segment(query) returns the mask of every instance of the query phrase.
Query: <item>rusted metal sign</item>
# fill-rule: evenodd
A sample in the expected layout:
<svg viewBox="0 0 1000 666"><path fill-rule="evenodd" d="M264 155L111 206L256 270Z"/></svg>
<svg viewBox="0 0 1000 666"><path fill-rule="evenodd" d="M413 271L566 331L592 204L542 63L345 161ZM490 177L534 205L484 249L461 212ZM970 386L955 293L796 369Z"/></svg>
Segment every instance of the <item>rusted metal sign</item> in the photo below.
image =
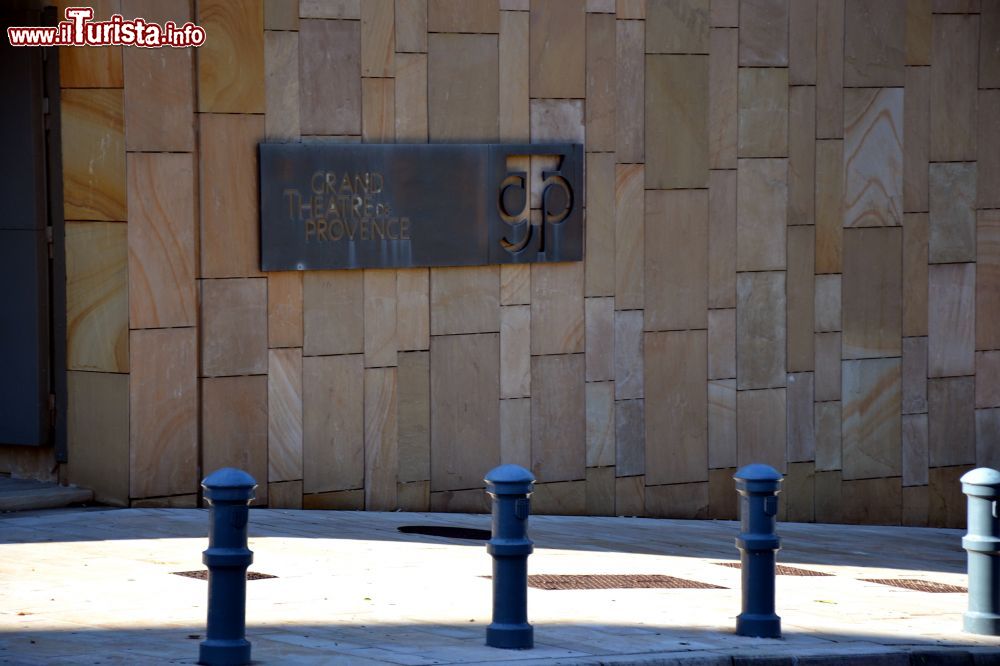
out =
<svg viewBox="0 0 1000 666"><path fill-rule="evenodd" d="M261 267L263 271L480 265L583 260L583 146L576 144L384 144L260 143L260 211Z"/></svg>

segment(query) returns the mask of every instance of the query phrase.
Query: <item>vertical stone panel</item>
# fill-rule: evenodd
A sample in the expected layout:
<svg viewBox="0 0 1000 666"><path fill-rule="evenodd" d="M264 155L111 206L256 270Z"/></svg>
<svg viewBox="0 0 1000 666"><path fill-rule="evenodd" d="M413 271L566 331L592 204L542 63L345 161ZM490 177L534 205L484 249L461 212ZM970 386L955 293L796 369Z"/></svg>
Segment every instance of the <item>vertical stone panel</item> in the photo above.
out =
<svg viewBox="0 0 1000 666"><path fill-rule="evenodd" d="M707 190L676 190L660 191L648 190L645 195L645 254L644 283L653 287L645 297L645 326L647 330L703 329L707 327L707 308L708 222L709 194Z"/></svg>
<svg viewBox="0 0 1000 666"><path fill-rule="evenodd" d="M785 386L786 356L786 328L785 319L786 305L785 272L749 272L737 274L737 377L739 390Z"/></svg>
<svg viewBox="0 0 1000 666"><path fill-rule="evenodd" d="M978 152L977 171L978 180L977 195L977 208L1000 208L1000 90L979 90L977 148ZM993 33L995 43L1000 43L1000 24ZM1000 54L1000 46L995 49Z"/></svg>
<svg viewBox="0 0 1000 666"><path fill-rule="evenodd" d="M427 53L427 27L428 13L427 0L395 0L395 46L397 54L402 53Z"/></svg>
<svg viewBox="0 0 1000 666"><path fill-rule="evenodd" d="M428 137L428 122L427 55L423 53L408 54L395 54L395 139L399 143L425 143Z"/></svg>
<svg viewBox="0 0 1000 666"><path fill-rule="evenodd" d="M222 0L200 0L197 5L198 23L209 36L198 50L198 111L203 112L228 113L263 113L265 108L264 91L264 33L262 0L233 3Z"/></svg>
<svg viewBox="0 0 1000 666"><path fill-rule="evenodd" d="M593 516L610 516L615 515L614 507L615 499L615 471L613 467L603 467L599 468L587 468L586 473L586 501L585 514Z"/></svg>
<svg viewBox="0 0 1000 666"><path fill-rule="evenodd" d="M303 360L300 348L270 350L267 381L268 436L267 440L268 482L298 480L303 478Z"/></svg>
<svg viewBox="0 0 1000 666"><path fill-rule="evenodd" d="M708 379L728 379L735 378L736 372L736 311L733 307L728 309L710 310L708 314Z"/></svg>
<svg viewBox="0 0 1000 666"><path fill-rule="evenodd" d="M616 474L620 476L630 476L643 474L645 467L645 417L644 402L641 398L636 400L620 400L615 402Z"/></svg>
<svg viewBox="0 0 1000 666"><path fill-rule="evenodd" d="M364 487L365 470L364 455L364 422L363 354L308 357L303 358L303 492L308 493L359 489Z"/></svg>
<svg viewBox="0 0 1000 666"><path fill-rule="evenodd" d="M884 478L844 481L842 490L843 522L850 524L893 525L899 525L901 521L902 499L901 477Z"/></svg>
<svg viewBox="0 0 1000 666"><path fill-rule="evenodd" d="M396 334L399 351L424 350L429 349L430 310L429 301L430 280L428 269L404 269L396 272Z"/></svg>
<svg viewBox="0 0 1000 666"><path fill-rule="evenodd" d="M978 69L979 15L953 15L935 14L932 18L932 43L930 113L930 161L971 161L977 158L975 127L978 123L976 118Z"/></svg>
<svg viewBox="0 0 1000 666"><path fill-rule="evenodd" d="M789 89L788 186L788 225L812 225L815 221L815 187L816 154L815 131L816 99L814 86L794 86Z"/></svg>
<svg viewBox="0 0 1000 666"><path fill-rule="evenodd" d="M812 226L795 226L787 228L788 240L788 266L786 287L787 327L787 368L789 372L811 371L814 367L814 337L813 333L816 308L815 300L814 265L815 234Z"/></svg>
<svg viewBox="0 0 1000 666"><path fill-rule="evenodd" d="M529 118L529 51L523 46L528 43L529 17L526 13L510 12L501 12L500 19L499 50L499 85L503 93L499 97L499 135L501 141L528 141L530 137Z"/></svg>
<svg viewBox="0 0 1000 666"><path fill-rule="evenodd" d="M816 141L816 193L815 197L816 225L816 274L840 273L842 269L843 231L843 200L844 182L843 141L837 140ZM817 114L820 108L817 104Z"/></svg>
<svg viewBox="0 0 1000 666"><path fill-rule="evenodd" d="M613 296L615 290L615 155L611 153L588 153L586 159L586 215L585 232L586 236L584 269L585 273L585 296Z"/></svg>
<svg viewBox="0 0 1000 666"><path fill-rule="evenodd" d="M789 83L796 86L812 86L816 84L817 57L816 45L817 23L817 0L798 0L789 4Z"/></svg>
<svg viewBox="0 0 1000 666"><path fill-rule="evenodd" d="M817 333L815 339L815 383L816 401L841 400L841 346L842 334L837 332Z"/></svg>
<svg viewBox="0 0 1000 666"><path fill-rule="evenodd" d="M901 358L886 358L843 361L842 435L843 439L843 476L845 480L899 475L901 471L901 455L900 450Z"/></svg>
<svg viewBox="0 0 1000 666"><path fill-rule="evenodd" d="M563 481L581 479L585 477L586 445L585 392L584 385L585 363L582 354L564 354L548 356L534 356L531 360L532 369L531 438L532 470L538 479L544 481Z"/></svg>
<svg viewBox="0 0 1000 666"><path fill-rule="evenodd" d="M735 467L737 463L737 395L735 379L708 381L708 465L710 469L722 467Z"/></svg>
<svg viewBox="0 0 1000 666"><path fill-rule="evenodd" d="M400 482L425 481L430 478L430 356L428 351L400 353L398 360L398 477Z"/></svg>
<svg viewBox="0 0 1000 666"><path fill-rule="evenodd" d="M906 211L924 212L929 210L928 191L928 168L930 144L930 92L931 70L927 67L906 67L905 79L903 121L903 204Z"/></svg>
<svg viewBox="0 0 1000 666"><path fill-rule="evenodd" d="M972 469L971 465L954 466L929 469L928 525L931 527L962 528L966 527L966 514L967 498L961 491L960 477Z"/></svg>
<svg viewBox="0 0 1000 666"><path fill-rule="evenodd" d="M369 368L364 371L364 451L365 473L365 509L378 511L393 510L397 508L397 487L399 454L398 445L398 433L397 368Z"/></svg>
<svg viewBox="0 0 1000 666"><path fill-rule="evenodd" d="M530 321L532 354L562 354L584 352L585 321L583 287L583 265L578 262L533 264L531 272L531 290Z"/></svg>
<svg viewBox="0 0 1000 666"><path fill-rule="evenodd" d="M902 373L902 414L926 413L927 409L928 341L927 337L903 338Z"/></svg>
<svg viewBox="0 0 1000 666"><path fill-rule="evenodd" d="M239 280L203 280L202 285L201 375L209 377L260 374L266 374L268 365L266 287L266 279L243 279Z"/></svg>
<svg viewBox="0 0 1000 666"><path fill-rule="evenodd" d="M120 88L124 85L123 76L123 47L119 46L81 48L70 46L59 48L60 64L59 68L60 86L64 88ZM97 0L87 5L94 9L94 21L108 21L113 13L122 13L121 0ZM68 0L60 0L57 4L57 18L63 20L66 6L76 6Z"/></svg>
<svg viewBox="0 0 1000 666"><path fill-rule="evenodd" d="M826 0L817 5L817 71L816 86L817 116L816 120L817 138L841 138L843 134L843 97L844 65L845 9L844 0Z"/></svg>
<svg viewBox="0 0 1000 666"><path fill-rule="evenodd" d="M790 522L813 522L815 518L814 508L815 492L815 466L812 461L788 464L788 472L784 481L781 495L784 499L785 519Z"/></svg>
<svg viewBox="0 0 1000 666"><path fill-rule="evenodd" d="M589 14L586 18L586 123L587 151L614 151L615 147L616 65L616 21L612 15L598 14Z"/></svg>
<svg viewBox="0 0 1000 666"><path fill-rule="evenodd" d="M616 399L620 400L625 399L642 398L644 388L643 369L643 311L619 311L615 313L614 358Z"/></svg>
<svg viewBox="0 0 1000 666"><path fill-rule="evenodd" d="M645 136L646 186L650 188L705 188L708 180L708 110L709 102L708 57L695 55L648 55L646 59L645 90Z"/></svg>
<svg viewBox="0 0 1000 666"><path fill-rule="evenodd" d="M839 470L842 465L842 410L840 401L830 401L828 402L816 402L814 408L814 423L816 442L816 470Z"/></svg>
<svg viewBox="0 0 1000 666"><path fill-rule="evenodd" d="M615 432L615 413L614 386L612 382L592 382L585 385L586 417L586 463L588 467L614 465L616 461Z"/></svg>
<svg viewBox="0 0 1000 666"><path fill-rule="evenodd" d="M930 65L931 53L931 33L932 19L931 0L907 0L906 7L906 65Z"/></svg>
<svg viewBox="0 0 1000 666"><path fill-rule="evenodd" d="M645 486L645 505L646 515L650 517L683 519L702 520L707 519L709 514L709 486L708 482L651 486Z"/></svg>
<svg viewBox="0 0 1000 666"><path fill-rule="evenodd" d="M68 418L68 447L72 453L67 465L67 476L69 483L92 489L97 501L127 507L129 498L129 376L124 374L71 371L67 373Z"/></svg>
<svg viewBox="0 0 1000 666"><path fill-rule="evenodd" d="M530 361L531 351L531 314L529 306L505 306L500 308L501 312L500 335L500 399L526 397L531 396L531 365Z"/></svg>
<svg viewBox="0 0 1000 666"><path fill-rule="evenodd" d="M975 346L974 323L976 319L975 298L976 264L936 264L929 267L928 309L929 313L928 340L928 377L971 375L975 372L974 354Z"/></svg>
<svg viewBox="0 0 1000 666"><path fill-rule="evenodd" d="M844 269L842 285L843 329L843 358L850 359L896 356L901 355L902 247L902 230L897 228L861 228L844 230Z"/></svg>
<svg viewBox="0 0 1000 666"><path fill-rule="evenodd" d="M645 87L644 22L631 20L616 20L616 77L617 87L616 110L616 158L620 163L633 164L642 162L645 142L644 133L644 93Z"/></svg>
<svg viewBox="0 0 1000 666"><path fill-rule="evenodd" d="M710 308L730 308L735 306L736 254L737 182L737 170L712 170L710 174L709 203L708 278L708 304Z"/></svg>
<svg viewBox="0 0 1000 666"><path fill-rule="evenodd" d="M246 471L259 483L254 503L267 504L268 454L268 381L265 376L244 376L240 377L227 377L203 380L201 390L201 444L203 473L207 475L221 468L232 467Z"/></svg>
<svg viewBox="0 0 1000 666"><path fill-rule="evenodd" d="M786 157L788 153L788 94L788 69L784 68L745 67L739 69L738 114L738 157Z"/></svg>
<svg viewBox="0 0 1000 666"><path fill-rule="evenodd" d="M365 363L366 367L383 367L396 365L397 345L396 333L397 311L397 297L396 272L392 270L363 270L364 313L365 327L364 343Z"/></svg>
<svg viewBox="0 0 1000 666"><path fill-rule="evenodd" d="M529 469L531 465L531 398L521 398L500 400L500 464L516 464Z"/></svg>
<svg viewBox="0 0 1000 666"><path fill-rule="evenodd" d="M737 391L738 467L753 463L767 464L783 472L786 466L786 397L784 388L773 389Z"/></svg>
<svg viewBox="0 0 1000 666"><path fill-rule="evenodd" d="M646 11L646 53L683 54L707 54L709 50L709 0L648 0Z"/></svg>
<svg viewBox="0 0 1000 666"><path fill-rule="evenodd" d="M928 255L930 263L974 262L976 253L976 216L974 208L976 199L977 179L976 163L936 163L929 166L930 213L929 218L929 248Z"/></svg>
<svg viewBox="0 0 1000 666"><path fill-rule="evenodd" d="M737 226L736 271L748 271L784 270L786 263L787 159L740 159L737 183Z"/></svg>
<svg viewBox="0 0 1000 666"><path fill-rule="evenodd" d="M480 267L431 268L431 335L442 335L464 333L499 332L499 269L495 266Z"/></svg>
<svg viewBox="0 0 1000 666"><path fill-rule="evenodd" d="M928 310L927 296L928 272L928 250L929 216L925 213L906 213L904 217L903 244L903 276L902 331L904 336L922 336L927 334Z"/></svg>
<svg viewBox="0 0 1000 666"><path fill-rule="evenodd" d="M954 377L928 380L928 447L930 468L955 465L975 464L976 456L974 402L975 390L973 377Z"/></svg>
<svg viewBox="0 0 1000 666"><path fill-rule="evenodd" d="M351 354L364 352L364 324L363 275L361 271L309 271L304 274L303 292L304 314L304 354L308 356L335 354Z"/></svg>
<svg viewBox="0 0 1000 666"><path fill-rule="evenodd" d="M337 20L301 20L300 25L299 85L301 133L305 135L359 135L361 131L361 26L359 21Z"/></svg>
<svg viewBox="0 0 1000 666"><path fill-rule="evenodd" d="M711 128L708 138L709 152L709 164L711 169L731 169L736 167L738 124L738 29L712 29L710 37L708 127Z"/></svg>
<svg viewBox="0 0 1000 666"><path fill-rule="evenodd" d="M1000 36L1000 8L994 2L983 2L981 9L981 32L979 62L979 88L1000 88L1000 48L998 40Z"/></svg>
<svg viewBox="0 0 1000 666"><path fill-rule="evenodd" d="M710 0L710 25L713 27L738 27L739 23L739 0Z"/></svg>
<svg viewBox="0 0 1000 666"><path fill-rule="evenodd" d="M975 308L978 315L976 319L976 349L1000 349L1000 211L990 210L977 212L977 254L976 277L976 301Z"/></svg>
<svg viewBox="0 0 1000 666"><path fill-rule="evenodd" d="M814 325L816 332L836 332L841 330L841 275L835 274L831 275L815 275L815 310Z"/></svg>
<svg viewBox="0 0 1000 666"><path fill-rule="evenodd" d="M303 274L299 272L277 272L269 274L267 288L268 344L269 348L301 347L303 343Z"/></svg>
<svg viewBox="0 0 1000 666"><path fill-rule="evenodd" d="M587 298L585 302L585 323L586 382L614 380L614 298Z"/></svg>
<svg viewBox="0 0 1000 666"><path fill-rule="evenodd" d="M126 173L123 90L117 89L67 90L61 92L62 161L64 217L69 220L92 220L119 221L127 219L126 196Z"/></svg>
<svg viewBox="0 0 1000 666"><path fill-rule="evenodd" d="M386 78L364 78L362 82L362 140L366 143L393 143L395 138L395 93L394 80Z"/></svg>
<svg viewBox="0 0 1000 666"><path fill-rule="evenodd" d="M634 309L643 307L644 212L644 169L642 164L628 165L618 164L616 168L615 189L615 309Z"/></svg>
<svg viewBox="0 0 1000 666"><path fill-rule="evenodd" d="M976 352L976 408L1000 407L1000 351Z"/></svg>
<svg viewBox="0 0 1000 666"><path fill-rule="evenodd" d="M847 0L845 9L844 86L857 87L903 86L906 43L906 0L886 0L882 2L870 3L863 0Z"/></svg>
<svg viewBox="0 0 1000 666"><path fill-rule="evenodd" d="M392 77L394 72L395 34L394 30L395 14L395 0L367 0L361 4L361 76L366 77Z"/></svg>
<svg viewBox="0 0 1000 666"><path fill-rule="evenodd" d="M299 76L299 32L278 31L268 30L265 34L265 135L269 141L297 141L300 135ZM296 11L296 29L298 19Z"/></svg>
<svg viewBox="0 0 1000 666"><path fill-rule="evenodd" d="M787 66L789 37L788 30L789 0L741 0L739 12L740 42L740 66Z"/></svg>
<svg viewBox="0 0 1000 666"><path fill-rule="evenodd" d="M803 462L816 460L816 445L814 415L814 376L812 372L802 372L788 374L786 394L787 406L786 420L787 456L789 462Z"/></svg>
<svg viewBox="0 0 1000 666"><path fill-rule="evenodd" d="M903 209L903 89L899 88L886 89L847 89L844 93L844 167L845 171L844 192L844 227L894 226L901 225Z"/></svg>
<svg viewBox="0 0 1000 666"><path fill-rule="evenodd" d="M990 409L978 409L975 413L976 441L976 462L977 466L996 469L1000 461L1000 452L995 444L1000 438L1000 407Z"/></svg>
<svg viewBox="0 0 1000 666"><path fill-rule="evenodd" d="M584 0L556 0L551 2L531 3L530 20L530 94L532 98L583 98L586 94L585 68L586 20Z"/></svg>
<svg viewBox="0 0 1000 666"><path fill-rule="evenodd" d="M923 485L928 484L928 414L911 414L902 416L902 474L904 486Z"/></svg>

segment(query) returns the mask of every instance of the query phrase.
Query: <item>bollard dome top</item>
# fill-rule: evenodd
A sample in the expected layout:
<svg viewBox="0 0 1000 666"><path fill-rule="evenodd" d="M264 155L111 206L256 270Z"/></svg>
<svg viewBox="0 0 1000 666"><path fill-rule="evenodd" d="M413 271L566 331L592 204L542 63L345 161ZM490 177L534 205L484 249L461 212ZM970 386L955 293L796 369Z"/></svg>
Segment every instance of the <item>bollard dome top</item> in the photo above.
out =
<svg viewBox="0 0 1000 666"><path fill-rule="evenodd" d="M737 480L756 481L778 481L783 478L782 474L772 467L768 465L759 463L747 465L741 468L735 473L733 478Z"/></svg>
<svg viewBox="0 0 1000 666"><path fill-rule="evenodd" d="M969 471L960 478L960 482L964 484L987 486L1000 487L1000 471L990 468L982 467Z"/></svg>
<svg viewBox="0 0 1000 666"><path fill-rule="evenodd" d="M527 469L518 465L512 464L505 464L494 468L488 472L485 478L485 482L496 484L528 484L532 483L536 480L533 474Z"/></svg>
<svg viewBox="0 0 1000 666"><path fill-rule="evenodd" d="M223 468L214 472L208 476L202 481L202 485L207 488L228 489L253 488L257 486L256 480L249 474L242 470L234 468Z"/></svg>

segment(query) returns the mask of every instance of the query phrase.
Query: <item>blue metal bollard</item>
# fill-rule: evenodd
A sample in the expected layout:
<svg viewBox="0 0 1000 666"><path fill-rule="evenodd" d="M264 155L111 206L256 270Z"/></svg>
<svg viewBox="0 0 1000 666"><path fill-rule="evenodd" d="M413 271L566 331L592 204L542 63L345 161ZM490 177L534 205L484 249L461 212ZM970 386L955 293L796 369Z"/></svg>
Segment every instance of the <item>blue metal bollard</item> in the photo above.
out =
<svg viewBox="0 0 1000 666"><path fill-rule="evenodd" d="M962 540L963 548L967 551L968 571L968 610L964 615L964 630L971 633L1000 636L1000 519L998 515L998 500L1000 496L1000 472L990 468L979 468L966 473L961 478L963 492L968 496L967 511L967 533Z"/></svg>
<svg viewBox="0 0 1000 666"><path fill-rule="evenodd" d="M781 634L780 618L775 612L775 555L780 547L780 538L774 533L782 475L772 467L762 464L750 464L739 469L734 476L737 490L741 497L741 532L736 539L736 546L741 552L742 592L742 612L737 618L736 631L738 635L771 638L779 638Z"/></svg>
<svg viewBox="0 0 1000 666"><path fill-rule="evenodd" d="M203 562L208 568L208 611L206 640L200 643L198 664L215 665L249 664L251 660L251 645L245 638L246 570L253 560L253 554L248 548L247 528L249 507L257 484L253 477L240 469L224 468L213 473L203 480L204 496L210 505L209 548L203 552Z"/></svg>
<svg viewBox="0 0 1000 666"><path fill-rule="evenodd" d="M487 551L493 558L493 621L486 629L486 644L492 647L510 649L525 649L533 647L533 626L527 622L527 559L533 550L532 542L527 536L527 522L530 511L530 496L535 479L531 472L517 465L507 464L495 468L486 475L487 491L492 498L492 538L487 544Z"/></svg>

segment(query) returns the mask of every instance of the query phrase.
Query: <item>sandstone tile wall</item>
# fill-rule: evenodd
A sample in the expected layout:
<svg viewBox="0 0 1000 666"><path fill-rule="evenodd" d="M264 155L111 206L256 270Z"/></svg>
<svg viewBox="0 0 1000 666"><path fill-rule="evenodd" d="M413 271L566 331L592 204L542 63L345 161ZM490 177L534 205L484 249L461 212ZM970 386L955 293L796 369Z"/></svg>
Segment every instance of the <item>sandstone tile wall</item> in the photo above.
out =
<svg viewBox="0 0 1000 666"><path fill-rule="evenodd" d="M959 525L965 508L955 479L972 465L1000 463L1000 61L998 4L887 0L248 0L105 0L96 10L200 22L210 33L208 45L195 51L64 49L62 70L70 330L70 479L94 486L103 500L134 505L190 505L198 501L198 480L219 465L242 465L258 476L260 501L277 507L481 511L483 474L501 461L529 465L539 477L536 512L727 518L737 515L731 477L737 465L764 461L786 472L784 520ZM262 274L258 268L256 143L261 141L581 141L586 149L586 259L582 264Z"/></svg>

